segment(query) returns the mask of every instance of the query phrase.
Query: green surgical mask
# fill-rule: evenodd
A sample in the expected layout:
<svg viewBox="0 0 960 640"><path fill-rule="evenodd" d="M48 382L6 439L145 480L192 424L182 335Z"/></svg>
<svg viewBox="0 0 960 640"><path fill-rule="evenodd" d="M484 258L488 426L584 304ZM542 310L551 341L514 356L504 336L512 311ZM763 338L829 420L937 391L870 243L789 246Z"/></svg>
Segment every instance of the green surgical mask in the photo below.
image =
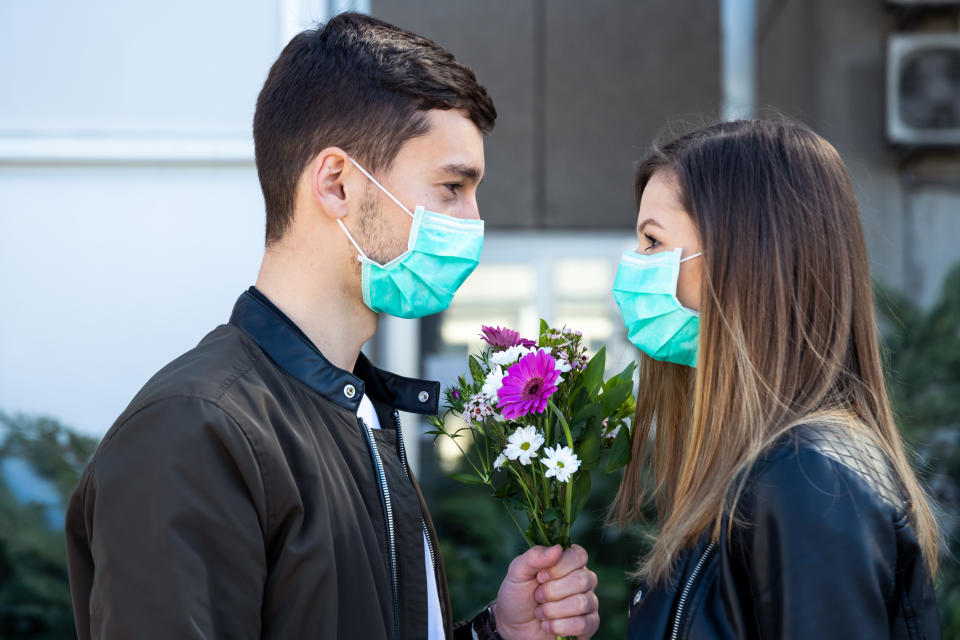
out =
<svg viewBox="0 0 960 640"><path fill-rule="evenodd" d="M648 255L627 251L622 256L614 282L613 292L628 332L629 341L653 359L694 367L696 363L699 323L699 313L683 306L676 297L676 290L680 264L701 255L699 252L681 260L682 249L678 248L670 252L664 252Z"/></svg>
<svg viewBox="0 0 960 640"><path fill-rule="evenodd" d="M339 218L338 223L358 252L358 259L362 264L362 290L364 303L373 311L403 318L418 318L437 313L448 308L456 291L477 266L483 245L484 224L482 220L465 220L429 211L420 206L412 213L368 172L351 158L354 165L404 211L413 218L406 251L386 264L381 264L369 258Z"/></svg>

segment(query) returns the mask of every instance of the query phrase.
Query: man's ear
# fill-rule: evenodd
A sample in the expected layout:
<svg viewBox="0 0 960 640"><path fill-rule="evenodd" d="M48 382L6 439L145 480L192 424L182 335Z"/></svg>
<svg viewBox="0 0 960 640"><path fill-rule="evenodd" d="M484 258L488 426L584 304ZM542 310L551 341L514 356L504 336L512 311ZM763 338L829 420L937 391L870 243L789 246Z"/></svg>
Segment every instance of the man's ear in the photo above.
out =
<svg viewBox="0 0 960 640"><path fill-rule="evenodd" d="M337 147L328 147L318 153L305 169L308 173L306 181L310 188L310 198L325 215L334 220L345 217L348 212L348 199L356 193L349 183L352 182L349 156L341 149Z"/></svg>

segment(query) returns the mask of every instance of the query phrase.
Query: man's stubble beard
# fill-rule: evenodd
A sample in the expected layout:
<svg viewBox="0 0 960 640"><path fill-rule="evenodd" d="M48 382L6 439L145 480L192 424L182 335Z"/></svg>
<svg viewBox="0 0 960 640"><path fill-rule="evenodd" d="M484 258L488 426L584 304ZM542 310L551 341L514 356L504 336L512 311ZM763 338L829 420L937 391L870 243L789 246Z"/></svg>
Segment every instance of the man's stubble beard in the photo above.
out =
<svg viewBox="0 0 960 640"><path fill-rule="evenodd" d="M398 229L394 229L387 223L382 208L386 206L397 206L392 201L383 202L384 198L380 198L378 193L371 187L367 187L361 201L357 234L357 241L371 259L382 265L387 263L401 255L407 248L407 235L400 235ZM358 260L356 268L359 272L361 266Z"/></svg>

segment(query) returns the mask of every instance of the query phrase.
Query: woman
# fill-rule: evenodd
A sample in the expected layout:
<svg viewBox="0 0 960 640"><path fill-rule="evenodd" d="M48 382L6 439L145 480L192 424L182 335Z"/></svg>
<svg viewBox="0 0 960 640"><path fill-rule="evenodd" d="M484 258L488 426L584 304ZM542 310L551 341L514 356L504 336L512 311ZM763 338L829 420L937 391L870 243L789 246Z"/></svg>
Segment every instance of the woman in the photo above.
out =
<svg viewBox="0 0 960 640"><path fill-rule="evenodd" d="M643 353L631 461L613 507L622 525L639 517L648 499L655 502L662 528L636 573L642 585L630 602L630 638L940 638L932 578L936 570L938 533L930 505L910 466L884 388L865 242L850 181L835 148L805 127L783 121L728 122L682 137L655 152L642 165L636 181L639 247L622 258L613 290L632 341Z"/></svg>

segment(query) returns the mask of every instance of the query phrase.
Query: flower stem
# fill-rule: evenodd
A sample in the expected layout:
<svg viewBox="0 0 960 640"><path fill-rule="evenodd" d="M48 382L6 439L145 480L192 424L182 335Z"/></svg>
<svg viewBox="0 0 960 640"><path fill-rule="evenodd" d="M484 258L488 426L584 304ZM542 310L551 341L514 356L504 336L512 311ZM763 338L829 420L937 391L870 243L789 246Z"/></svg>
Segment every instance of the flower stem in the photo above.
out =
<svg viewBox="0 0 960 640"><path fill-rule="evenodd" d="M512 510L505 502L501 502L511 519L514 523L520 532L524 540L528 546L528 548L535 546L535 543L527 536L526 532L520 525L512 511Z"/></svg>
<svg viewBox="0 0 960 640"><path fill-rule="evenodd" d="M457 437L447 434L454 443L456 445L462 456L470 465L479 478L483 481L484 484L490 484L490 478L488 473L480 471L474 463L470 456L464 450L457 441Z"/></svg>
<svg viewBox="0 0 960 640"><path fill-rule="evenodd" d="M520 482L521 487L523 490L529 506L529 515L531 519L536 525L542 537L543 541L548 544L549 540L537 514L537 501L531 499L531 495L524 479L517 470L514 468L512 469Z"/></svg>
<svg viewBox="0 0 960 640"><path fill-rule="evenodd" d="M572 504L574 489L574 478L571 476L564 491L565 496L565 521L567 532L566 538L569 538L569 529L572 525ZM549 406L558 419L564 430L568 445L573 451L574 445L571 431L566 420L558 408L551 401L547 401Z"/></svg>

